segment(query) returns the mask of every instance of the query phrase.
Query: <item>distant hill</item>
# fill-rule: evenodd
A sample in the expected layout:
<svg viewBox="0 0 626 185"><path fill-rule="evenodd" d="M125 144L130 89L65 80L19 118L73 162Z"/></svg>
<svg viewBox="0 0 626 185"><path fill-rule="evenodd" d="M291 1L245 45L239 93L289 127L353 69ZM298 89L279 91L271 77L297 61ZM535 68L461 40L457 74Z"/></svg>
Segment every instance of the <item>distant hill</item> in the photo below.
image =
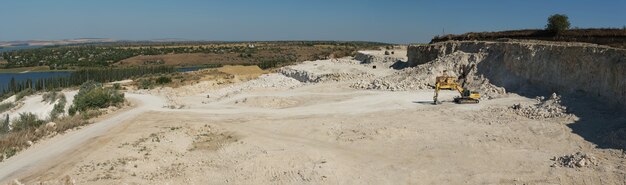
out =
<svg viewBox="0 0 626 185"><path fill-rule="evenodd" d="M32 46L46 46L63 45L78 44L95 43L99 43L114 42L117 40L105 38L78 38L80 39L76 39L54 40L50 40L44 41L38 40L16 41L0 41L0 47L11 47Z"/></svg>
<svg viewBox="0 0 626 185"><path fill-rule="evenodd" d="M540 40L574 42L581 42L592 43L602 45L606 45L618 48L626 48L626 29L575 29L569 30L557 35L555 33L544 30L534 29L529 29L527 30L516 30L493 32L471 32L457 35L452 34L441 36L437 36L432 39L431 43L441 42L451 40L456 40L460 41L465 40L495 40L507 38L512 39Z"/></svg>

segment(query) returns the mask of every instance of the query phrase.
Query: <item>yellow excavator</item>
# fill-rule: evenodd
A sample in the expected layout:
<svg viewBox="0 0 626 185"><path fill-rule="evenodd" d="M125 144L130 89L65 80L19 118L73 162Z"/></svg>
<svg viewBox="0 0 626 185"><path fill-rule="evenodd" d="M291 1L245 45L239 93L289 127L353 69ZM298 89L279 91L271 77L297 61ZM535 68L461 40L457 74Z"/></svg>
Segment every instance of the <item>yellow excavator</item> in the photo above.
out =
<svg viewBox="0 0 626 185"><path fill-rule="evenodd" d="M445 75L436 77L435 91L434 100L434 104L442 104L438 101L438 97L440 89L456 90L460 93L461 97L455 97L454 102L458 104L472 104L479 103L480 95L478 92L474 92L463 88L457 81L456 77Z"/></svg>

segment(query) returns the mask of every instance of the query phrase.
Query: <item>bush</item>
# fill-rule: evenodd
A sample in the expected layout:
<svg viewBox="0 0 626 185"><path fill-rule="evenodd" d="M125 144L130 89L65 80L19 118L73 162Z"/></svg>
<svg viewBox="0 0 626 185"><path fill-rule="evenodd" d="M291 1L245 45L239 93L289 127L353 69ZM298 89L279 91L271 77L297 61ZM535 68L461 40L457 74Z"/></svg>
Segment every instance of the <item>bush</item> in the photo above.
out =
<svg viewBox="0 0 626 185"><path fill-rule="evenodd" d="M38 119L36 115L32 113L28 112L26 113L21 113L19 114L19 118L15 119L12 123L13 129L17 131L24 130L41 126L45 121Z"/></svg>
<svg viewBox="0 0 626 185"><path fill-rule="evenodd" d="M54 120L55 119L60 115L64 113L65 113L66 98L65 97L62 93L59 99L59 102L54 106L52 111L50 113L50 120Z"/></svg>
<svg viewBox="0 0 626 185"><path fill-rule="evenodd" d="M0 123L1 123L0 128L0 134L5 134L9 132L10 130L9 125L10 123L10 119L8 114L7 113L5 117Z"/></svg>
<svg viewBox="0 0 626 185"><path fill-rule="evenodd" d="M101 84L89 82L84 83L86 84L81 85L81 88L77 94L74 98L73 106L70 109L70 115L76 114L76 111L82 112L89 109L106 108L106 107L118 105L124 101L124 94L117 91L113 89L106 89L101 86Z"/></svg>
<svg viewBox="0 0 626 185"><path fill-rule="evenodd" d="M171 78L167 76L161 76L156 79L156 83L160 85L170 83L172 82Z"/></svg>
<svg viewBox="0 0 626 185"><path fill-rule="evenodd" d="M115 83L114 82L113 87L115 90L120 90L121 89L121 85L119 83Z"/></svg>
<svg viewBox="0 0 626 185"><path fill-rule="evenodd" d="M15 101L21 100L24 97L30 95L34 93L32 89L26 89L16 94Z"/></svg>
<svg viewBox="0 0 626 185"><path fill-rule="evenodd" d="M546 30L556 33L561 33L564 31L568 30L570 27L570 23L568 19L568 16L563 14L553 14L555 15L551 15L548 19L548 22L546 26Z"/></svg>
<svg viewBox="0 0 626 185"><path fill-rule="evenodd" d="M1 104L0 105L0 113L1 113L10 109L14 107L15 105L13 103L9 102Z"/></svg>
<svg viewBox="0 0 626 185"><path fill-rule="evenodd" d="M42 102L52 103L56 101L60 94L61 96L62 94L55 91L51 91L53 92L46 93L42 95Z"/></svg>
<svg viewBox="0 0 626 185"><path fill-rule="evenodd" d="M74 116L76 114L77 110L76 109L73 105L69 107L68 111L68 115L70 116Z"/></svg>
<svg viewBox="0 0 626 185"><path fill-rule="evenodd" d="M75 97L78 97L83 96L87 93L94 89L103 87L101 83L94 82L96 81L89 80L80 85L79 91Z"/></svg>
<svg viewBox="0 0 626 185"><path fill-rule="evenodd" d="M140 81L139 84L139 88L142 89L149 89L153 88L154 84L153 85L152 81L145 79L144 79Z"/></svg>

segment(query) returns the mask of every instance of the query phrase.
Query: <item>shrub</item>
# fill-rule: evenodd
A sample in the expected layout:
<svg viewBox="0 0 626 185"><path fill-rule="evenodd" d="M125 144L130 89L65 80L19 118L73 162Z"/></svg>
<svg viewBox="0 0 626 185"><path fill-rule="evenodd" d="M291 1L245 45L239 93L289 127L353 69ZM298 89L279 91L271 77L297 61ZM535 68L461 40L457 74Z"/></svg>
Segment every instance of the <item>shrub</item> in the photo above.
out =
<svg viewBox="0 0 626 185"><path fill-rule="evenodd" d="M6 156L6 158L9 158L13 156L17 153L17 149L13 148L10 148L6 150L5 149L4 153Z"/></svg>
<svg viewBox="0 0 626 185"><path fill-rule="evenodd" d="M74 98L73 106L69 110L70 115L74 115L77 111L82 112L88 109L101 108L105 108L111 106L118 105L124 101L124 94L117 91L113 89L108 89L104 88L98 83L87 82L81 86L81 88L77 94Z"/></svg>
<svg viewBox="0 0 626 185"><path fill-rule="evenodd" d="M78 111L82 111L93 108L104 108L122 103L124 100L124 95L112 89L97 88L91 90L85 94L81 96L76 96L74 100L74 106Z"/></svg>
<svg viewBox="0 0 626 185"><path fill-rule="evenodd" d="M26 113L20 113L18 118L14 120L13 119L12 125L14 130L20 131L21 130L25 130L30 128L34 128L40 126L45 123L43 122L45 121L38 119L38 118L35 114L28 112Z"/></svg>
<svg viewBox="0 0 626 185"><path fill-rule="evenodd" d="M142 89L149 89L153 88L154 83L153 85L152 81L145 79L144 79L140 81L139 84L139 88Z"/></svg>
<svg viewBox="0 0 626 185"><path fill-rule="evenodd" d="M54 105L53 109L50 113L50 120L53 120L57 118L57 117L65 112L66 99L64 95L62 93L60 97L58 103Z"/></svg>
<svg viewBox="0 0 626 185"><path fill-rule="evenodd" d="M75 97L78 97L83 96L87 93L94 89L103 87L101 83L94 82L96 81L88 80L90 81L87 81L82 84L81 85L79 91Z"/></svg>
<svg viewBox="0 0 626 185"><path fill-rule="evenodd" d="M16 94L15 101L21 100L23 97L33 94L33 90L31 89L26 89Z"/></svg>
<svg viewBox="0 0 626 185"><path fill-rule="evenodd" d="M172 82L171 78L167 76L161 76L156 79L156 83L160 85L170 83Z"/></svg>
<svg viewBox="0 0 626 185"><path fill-rule="evenodd" d="M564 31L568 30L570 27L570 23L567 15L561 14L553 14L555 15L551 15L548 19L548 22L546 26L546 30L556 33L561 33Z"/></svg>
<svg viewBox="0 0 626 185"><path fill-rule="evenodd" d="M4 120L0 122L1 123L0 128L0 134L5 134L9 132L10 130L9 126L10 122L10 119L8 114L6 114L5 119L2 119Z"/></svg>
<svg viewBox="0 0 626 185"><path fill-rule="evenodd" d="M13 103L9 102L1 104L0 105L0 113L8 110L14 107L15 105Z"/></svg>
<svg viewBox="0 0 626 185"><path fill-rule="evenodd" d="M60 94L61 95L63 94L59 93L55 92L57 91L51 91L53 92L46 93L42 95L42 102L52 103L56 101Z"/></svg>
<svg viewBox="0 0 626 185"><path fill-rule="evenodd" d="M74 116L76 114L77 110L76 109L73 105L69 107L68 111L68 115L70 116Z"/></svg>
<svg viewBox="0 0 626 185"><path fill-rule="evenodd" d="M115 90L120 90L121 89L121 85L119 83L115 83L114 82L113 87Z"/></svg>

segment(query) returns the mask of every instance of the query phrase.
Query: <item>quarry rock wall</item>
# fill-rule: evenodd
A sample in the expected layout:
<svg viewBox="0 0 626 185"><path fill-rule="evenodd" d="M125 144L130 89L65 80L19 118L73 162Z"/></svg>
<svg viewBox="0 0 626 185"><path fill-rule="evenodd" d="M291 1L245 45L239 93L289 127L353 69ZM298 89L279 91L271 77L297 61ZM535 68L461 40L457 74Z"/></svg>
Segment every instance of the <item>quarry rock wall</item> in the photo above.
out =
<svg viewBox="0 0 626 185"><path fill-rule="evenodd" d="M363 62L364 63L389 63L393 64L393 63L403 59L402 57L385 55L378 55L370 53L367 51L360 51L358 52L357 52L354 58L359 61Z"/></svg>
<svg viewBox="0 0 626 185"><path fill-rule="evenodd" d="M409 46L407 53L409 66L417 66L451 54L456 52L479 53L486 55L476 66L477 74L482 75L490 80L494 85L500 86L511 92L527 92L535 90L562 93L582 93L593 96L597 96L610 102L616 102L622 105L626 104L626 50L613 48L592 44L537 41L504 41L500 42L478 41L450 41L433 44Z"/></svg>

